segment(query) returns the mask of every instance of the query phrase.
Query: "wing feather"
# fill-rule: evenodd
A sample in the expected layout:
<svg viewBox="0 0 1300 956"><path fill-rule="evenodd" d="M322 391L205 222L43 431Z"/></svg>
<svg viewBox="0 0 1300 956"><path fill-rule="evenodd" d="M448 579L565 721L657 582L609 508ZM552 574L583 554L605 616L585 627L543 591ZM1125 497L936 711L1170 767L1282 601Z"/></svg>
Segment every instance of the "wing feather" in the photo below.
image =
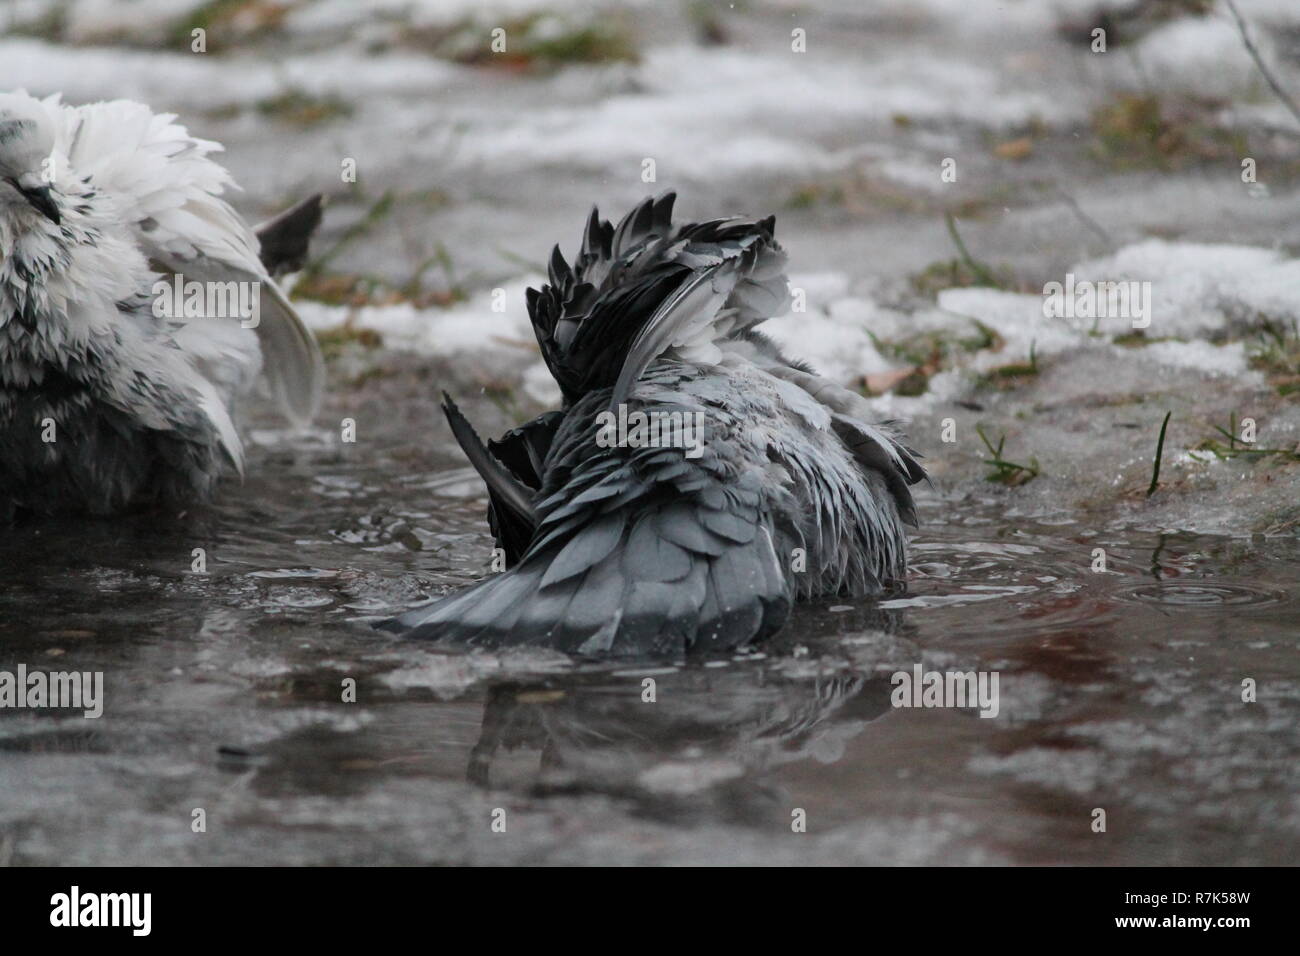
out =
<svg viewBox="0 0 1300 956"><path fill-rule="evenodd" d="M258 238L222 195L236 186L226 169L210 157L223 149L219 144L191 136L172 114L155 114L145 105L121 99L71 108L52 98L45 105L61 110L59 142L73 169L115 202L145 256L163 270L200 281L258 282L261 293L261 319L256 330L264 352L263 368L279 406L296 425L308 424L319 406L324 382L324 363L315 339L260 261Z"/></svg>

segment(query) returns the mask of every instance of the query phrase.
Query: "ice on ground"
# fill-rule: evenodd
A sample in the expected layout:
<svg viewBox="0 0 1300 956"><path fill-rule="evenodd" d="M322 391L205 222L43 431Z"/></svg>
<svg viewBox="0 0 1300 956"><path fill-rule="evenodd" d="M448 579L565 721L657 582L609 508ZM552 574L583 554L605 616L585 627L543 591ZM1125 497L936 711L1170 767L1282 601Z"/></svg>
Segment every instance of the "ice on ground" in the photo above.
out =
<svg viewBox="0 0 1300 956"><path fill-rule="evenodd" d="M1055 354L1080 345L1081 333L1061 318L1048 318L1044 313L1044 296L1017 293L985 288L957 288L942 291L938 297L938 307L954 315L975 319L995 332L1005 343L1003 348L984 357L997 364L1028 359L1031 347L1036 355Z"/></svg>
<svg viewBox="0 0 1300 956"><path fill-rule="evenodd" d="M893 370L896 366L880 355L871 337L869 325L839 321L824 314L789 314L780 319L770 321L761 328L791 357L802 359L812 364L819 373L846 384L863 376Z"/></svg>
<svg viewBox="0 0 1300 956"><path fill-rule="evenodd" d="M135 42L146 40L160 40L166 36L173 24L186 18L209 0L133 0L129 4L116 0L10 0L9 24L35 23L57 17L61 23L61 32L71 43L84 44L116 40L129 36Z"/></svg>
<svg viewBox="0 0 1300 956"><path fill-rule="evenodd" d="M539 286L546 280L538 275L530 275L473 296L466 302L447 308L421 308L409 303L386 305L339 306L307 301L297 303L298 310L309 327L319 332L343 327L378 332L387 346L424 354L449 356L468 351L479 353L499 351L512 354L537 350L526 307L525 290L530 286Z"/></svg>
<svg viewBox="0 0 1300 956"><path fill-rule="evenodd" d="M1180 19L1156 28L1137 45L1134 55L1142 68L1142 75L1151 88L1159 92L1188 94L1214 100L1229 100L1240 97L1261 95L1265 90L1264 81L1255 63L1243 45L1238 28L1225 11L1222 16ZM1280 68L1268 37L1260 31L1252 31L1252 39L1269 69L1275 72Z"/></svg>
<svg viewBox="0 0 1300 956"><path fill-rule="evenodd" d="M939 294L936 307L904 308L885 306L866 292L851 293L848 276L840 273L798 273L790 281L803 310L770 319L761 327L789 356L810 362L820 373L852 388L865 377L909 368L881 348L928 334L968 340L982 325L996 336L996 345L954 356L955 367L931 376L927 393L914 399L886 395L874 399L883 411L911 413L961 394L962 373L982 373L1003 365L1087 350L1116 350L1110 338L1133 332L1133 315L1062 318L1045 314L1045 295L976 287L946 289ZM1224 341L1259 330L1262 320L1285 323L1300 321L1300 262L1276 251L1252 247L1147 241L1125 247L1111 256L1074 265L1075 282L1149 281L1151 316L1145 335L1152 341L1143 348L1123 351L1155 364L1235 377L1248 374L1248 357L1242 341ZM559 396L537 351L525 304L525 288L542 284L545 278L535 273L483 292L451 308L420 308L408 303L354 307L302 302L298 306L310 328L328 330L343 326L379 332L387 346L429 355L499 357L517 370L526 392L538 402L549 403Z"/></svg>
<svg viewBox="0 0 1300 956"><path fill-rule="evenodd" d="M1242 377L1255 374L1249 370L1246 350L1242 342L1234 342L1219 346L1205 341L1181 342L1168 341L1152 343L1143 350L1142 356L1166 366L1185 368L1217 376L1227 376Z"/></svg>
<svg viewBox="0 0 1300 956"><path fill-rule="evenodd" d="M1248 24L1259 23L1281 28L1300 26L1300 6L1290 0L1235 0L1236 6ZM1222 14L1228 15L1225 9Z"/></svg>
<svg viewBox="0 0 1300 956"><path fill-rule="evenodd" d="M160 50L67 46L19 37L0 38L0 88L27 87L36 93L62 92L73 103L123 96L182 112L185 121L293 92L338 98L352 108L345 133L350 144L375 143L404 154L411 139L429 140L435 126L456 131L456 150L437 158L449 170L487 170L506 175L546 168L638 175L644 158L655 159L660 180L711 182L727 173L812 178L852 168L864 158L886 162L889 176L910 183L933 164L907 149L875 147L863 135L846 139L845 130L890 124L899 115L918 122L960 122L997 129L1042 119L1069 124L1087 117L1087 93L1079 87L1049 88L1006 62L987 62L983 57L920 57L887 49L861 58L792 53L788 31L774 32L758 50L669 42L640 49L636 64L580 65L526 81L531 92L521 96L445 95L448 85L481 84L484 71L395 47L376 55L362 42L375 17L370 5L305 4L288 15L288 25L341 23L349 15L358 34L328 49L289 51L271 61L254 50L199 56L177 47ZM154 15L155 0L136 5L86 0L71 7L81 36L91 37L113 9L154 23L179 21ZM405 17L414 26L427 16L457 22L473 5L387 3L379 11ZM507 75L493 74L493 84L517 92L521 84ZM536 4L511 0L506 12L529 10ZM379 155L368 163L372 173L385 167Z"/></svg>
<svg viewBox="0 0 1300 956"><path fill-rule="evenodd" d="M846 296L849 289L849 277L840 272L816 272L814 273L791 273L790 278L791 293L797 296L801 290L809 307L828 307L833 300Z"/></svg>
<svg viewBox="0 0 1300 956"><path fill-rule="evenodd" d="M1288 322L1300 318L1300 262L1274 250L1227 244L1205 244L1151 240L1125 247L1111 256L1081 263L1072 268L1077 277L1098 281L1138 280L1151 282L1152 312L1149 336L1201 336L1227 333L1258 325L1261 318ZM1130 323L1122 318L1102 319L1101 330L1122 333Z"/></svg>
<svg viewBox="0 0 1300 956"><path fill-rule="evenodd" d="M459 164L525 170L541 165L583 170L640 170L644 159L654 159L659 178L712 180L722 171L768 175L812 176L850 168L862 157L885 155L869 145L833 146L828 143L854 124L885 123L898 114L915 120L964 119L995 127L1008 126L1046 115L1065 121L1085 115L1081 102L1011 85L1000 71L976 64L893 56L862 62L800 58L797 54L676 46L648 50L633 75L636 92L543 108L534 103L485 115L480 105L447 117L463 131L454 161ZM708 78L708 109L701 109L701 84Z"/></svg>
<svg viewBox="0 0 1300 956"><path fill-rule="evenodd" d="M1076 264L1070 271L1078 289L1087 281L1096 289L1113 282L1149 283L1150 319L1143 331L1150 339L1183 338L1191 342L1155 342L1142 352L1150 359L1225 375L1245 371L1245 352L1240 342L1213 344L1208 339L1219 340L1260 330L1263 321L1290 323L1300 320L1300 262L1275 251L1244 246L1180 243L1152 240L1125 247L1112 256ZM1000 353L1002 362L1026 358L1031 343L1037 355L1046 356L1098 343L1097 333L1108 336L1129 334L1141 320L1131 308L1127 314L1080 315L1066 319L1044 316L1045 294L1020 294L980 288L946 290L939 295L939 306L953 313L975 318L998 333L1007 343ZM975 368L988 366L988 355L975 360Z"/></svg>
<svg viewBox="0 0 1300 956"><path fill-rule="evenodd" d="M335 95L348 101L382 95L432 95L456 73L456 67L433 59L405 54L391 54L375 58L333 52L307 56L289 56L271 64L263 59L242 61L233 69L229 58L115 48L69 48L32 39L0 39L0 89L26 88L35 95L62 92L67 103L78 104L110 98L138 99L158 110L183 110L181 122L194 125L196 113L208 114L225 106L262 102L293 90L316 96Z"/></svg>
<svg viewBox="0 0 1300 956"><path fill-rule="evenodd" d="M318 0L291 10L286 19L286 25L291 31L311 33L323 30L349 30L379 19L399 20L417 27L447 27L469 20L479 23L496 23L542 13L591 16L607 5L599 0L368 0L363 5L351 0Z"/></svg>
<svg viewBox="0 0 1300 956"><path fill-rule="evenodd" d="M870 13L881 18L912 20L925 19L934 24L943 25L955 31L1004 30L1012 24L1020 31L1031 32L1049 30L1054 26L1058 12L1052 4L1037 2L1000 5L995 18L984 5L963 0L877 0L870 5ZM858 0L833 0L829 5L846 12L860 13L864 5Z"/></svg>

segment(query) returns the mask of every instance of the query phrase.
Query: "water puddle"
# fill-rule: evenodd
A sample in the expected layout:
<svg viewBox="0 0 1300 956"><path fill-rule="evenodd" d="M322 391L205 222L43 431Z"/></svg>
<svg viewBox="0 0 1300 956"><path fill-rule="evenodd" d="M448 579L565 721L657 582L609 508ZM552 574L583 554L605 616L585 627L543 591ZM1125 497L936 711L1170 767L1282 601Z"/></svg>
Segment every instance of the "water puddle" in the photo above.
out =
<svg viewBox="0 0 1300 956"><path fill-rule="evenodd" d="M576 661L542 649L465 653L388 638L367 627L373 619L479 577L491 557L479 499L465 498L440 461L400 462L384 454L349 462L308 447L279 468L259 467L210 514L19 529L0 539L2 667L104 671L105 716L92 721L51 711L0 712L0 833L13 839L15 861L279 863L564 861L1169 863L1293 861L1296 817L1281 795L1295 792L1300 747L1296 655L1300 545L1294 538L1231 539L1006 518L999 502L924 502L908 592L878 604L832 600L802 608L774 642L722 660L641 664ZM894 707L894 674L922 670L997 673L999 715L985 720L976 707ZM202 842L188 830L192 808L205 807L219 827ZM1097 806L1127 838L1109 839L1089 829ZM515 839L493 842L492 813L502 809ZM207 574L192 571L193 548L205 549ZM808 822L803 841L789 840L798 813ZM1256 703L1242 703L1244 681L1254 682ZM1094 570L1096 547L1106 551L1106 570Z"/></svg>

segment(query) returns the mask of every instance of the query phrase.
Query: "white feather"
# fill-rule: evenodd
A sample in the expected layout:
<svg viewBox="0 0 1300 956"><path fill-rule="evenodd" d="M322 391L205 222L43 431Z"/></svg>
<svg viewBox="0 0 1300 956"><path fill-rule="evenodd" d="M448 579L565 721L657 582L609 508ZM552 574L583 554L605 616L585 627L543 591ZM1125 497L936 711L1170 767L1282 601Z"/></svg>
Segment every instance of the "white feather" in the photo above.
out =
<svg viewBox="0 0 1300 956"><path fill-rule="evenodd" d="M77 175L90 177L92 184L112 201L147 259L166 270L199 281L259 282L262 292L261 323L256 331L265 355L262 364L281 409L298 425L308 424L319 406L324 380L323 362L314 338L261 264L257 237L222 196L236 185L227 170L209 157L223 150L221 144L191 136L172 114L155 114L144 105L124 99L72 107L51 96L43 102L57 123L56 143Z"/></svg>

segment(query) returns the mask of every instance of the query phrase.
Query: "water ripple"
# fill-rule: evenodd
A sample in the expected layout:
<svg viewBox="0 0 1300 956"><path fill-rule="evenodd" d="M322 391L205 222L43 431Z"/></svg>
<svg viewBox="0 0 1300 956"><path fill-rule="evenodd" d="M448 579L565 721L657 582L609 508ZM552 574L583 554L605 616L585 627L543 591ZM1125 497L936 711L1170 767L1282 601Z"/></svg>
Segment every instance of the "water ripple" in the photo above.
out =
<svg viewBox="0 0 1300 956"><path fill-rule="evenodd" d="M1136 585L1118 589L1113 593L1117 599L1136 603L1192 610L1230 606L1234 607L1271 605L1285 601L1286 595L1282 592L1237 584L1199 583L1161 583Z"/></svg>

